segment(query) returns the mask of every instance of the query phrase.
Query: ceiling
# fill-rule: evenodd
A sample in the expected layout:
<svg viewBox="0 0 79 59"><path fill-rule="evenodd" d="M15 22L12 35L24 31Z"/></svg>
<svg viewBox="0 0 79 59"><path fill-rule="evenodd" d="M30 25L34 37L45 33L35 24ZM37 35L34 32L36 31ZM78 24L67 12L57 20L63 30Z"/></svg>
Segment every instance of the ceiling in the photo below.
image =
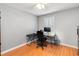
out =
<svg viewBox="0 0 79 59"><path fill-rule="evenodd" d="M38 3L7 3L7 5L12 7L16 8L25 12L28 12L37 16L43 15L53 12L51 13L55 12L67 9L72 8L79 7L79 3L50 3L46 4L46 9L44 10L39 10L33 7Z"/></svg>

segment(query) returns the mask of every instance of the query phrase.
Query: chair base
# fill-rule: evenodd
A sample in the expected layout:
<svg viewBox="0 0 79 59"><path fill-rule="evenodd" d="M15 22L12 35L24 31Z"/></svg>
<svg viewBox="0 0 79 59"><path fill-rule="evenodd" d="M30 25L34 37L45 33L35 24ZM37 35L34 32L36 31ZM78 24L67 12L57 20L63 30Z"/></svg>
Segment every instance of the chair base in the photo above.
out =
<svg viewBox="0 0 79 59"><path fill-rule="evenodd" d="M47 47L47 45L42 44L44 45L38 44L36 45L39 45L35 48L41 47L43 51L44 47Z"/></svg>

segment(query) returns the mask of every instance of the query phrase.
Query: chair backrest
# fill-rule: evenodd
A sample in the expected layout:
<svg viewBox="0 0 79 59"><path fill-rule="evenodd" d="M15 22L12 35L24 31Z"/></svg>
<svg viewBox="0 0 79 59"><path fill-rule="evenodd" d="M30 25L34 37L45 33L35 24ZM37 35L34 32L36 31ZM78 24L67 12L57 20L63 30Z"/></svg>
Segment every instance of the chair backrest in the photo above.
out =
<svg viewBox="0 0 79 59"><path fill-rule="evenodd" d="M37 31L37 35L43 35L43 32L41 31Z"/></svg>
<svg viewBox="0 0 79 59"><path fill-rule="evenodd" d="M37 36L38 38L42 38L44 36L43 31L37 31Z"/></svg>

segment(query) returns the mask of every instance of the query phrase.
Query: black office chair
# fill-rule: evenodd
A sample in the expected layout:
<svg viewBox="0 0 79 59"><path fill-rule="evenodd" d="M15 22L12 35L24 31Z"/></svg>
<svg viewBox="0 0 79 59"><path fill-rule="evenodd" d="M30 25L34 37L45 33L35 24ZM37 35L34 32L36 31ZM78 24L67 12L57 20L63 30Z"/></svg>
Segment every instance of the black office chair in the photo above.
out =
<svg viewBox="0 0 79 59"><path fill-rule="evenodd" d="M37 38L37 44L38 46L36 47L42 47L42 49L45 49L43 48L47 46L46 43L46 37L44 37L43 32L44 31L37 31L37 36L38 40Z"/></svg>

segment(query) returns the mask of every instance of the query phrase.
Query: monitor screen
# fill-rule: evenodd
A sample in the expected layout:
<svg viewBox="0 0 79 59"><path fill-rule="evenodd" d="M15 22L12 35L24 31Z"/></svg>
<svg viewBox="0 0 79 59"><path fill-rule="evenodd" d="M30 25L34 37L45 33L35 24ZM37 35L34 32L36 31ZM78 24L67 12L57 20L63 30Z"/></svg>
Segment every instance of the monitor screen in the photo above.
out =
<svg viewBox="0 0 79 59"><path fill-rule="evenodd" d="M46 32L50 32L51 30L51 28L49 27L44 27L44 31Z"/></svg>

